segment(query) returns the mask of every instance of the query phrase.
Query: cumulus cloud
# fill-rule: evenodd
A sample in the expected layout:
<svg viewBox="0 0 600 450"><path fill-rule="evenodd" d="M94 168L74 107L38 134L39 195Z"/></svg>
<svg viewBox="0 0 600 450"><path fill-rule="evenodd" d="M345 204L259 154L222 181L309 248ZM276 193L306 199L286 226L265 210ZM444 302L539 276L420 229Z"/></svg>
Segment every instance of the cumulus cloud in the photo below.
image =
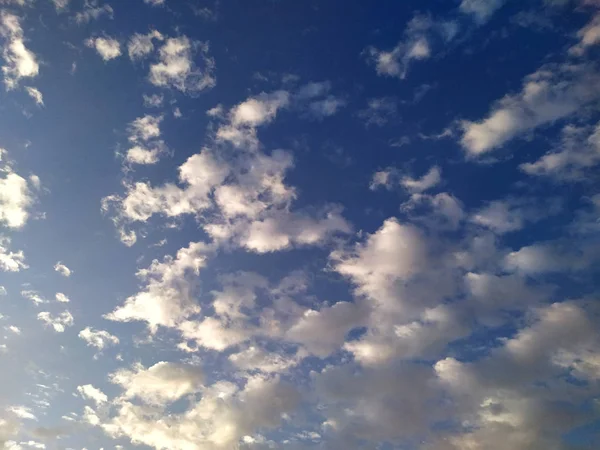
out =
<svg viewBox="0 0 600 450"><path fill-rule="evenodd" d="M586 25L577 33L580 40L579 43L569 49L569 53L576 56L583 56L590 46L591 47L600 43L600 14L596 14L587 25Z"/></svg>
<svg viewBox="0 0 600 450"><path fill-rule="evenodd" d="M68 277L72 274L72 270L60 261L58 261L54 266L54 270L64 277Z"/></svg>
<svg viewBox="0 0 600 450"><path fill-rule="evenodd" d="M163 41L164 37L160 32L153 30L146 34L135 33L129 40L128 45L127 43L128 54L131 60L134 61L144 58L150 54L155 50L154 41Z"/></svg>
<svg viewBox="0 0 600 450"><path fill-rule="evenodd" d="M136 275L147 284L143 290L127 298L124 304L105 316L107 319L121 322L146 321L151 330L156 331L159 326L173 327L190 315L200 312L200 307L196 302L194 296L195 287L194 275L197 277L201 268L205 266L206 262L212 251L210 246L201 242L197 242L179 250L174 258L170 256L165 257L163 261L154 260L148 269L140 269Z"/></svg>
<svg viewBox="0 0 600 450"><path fill-rule="evenodd" d="M470 156L478 156L493 151L519 135L543 125L562 119L579 111L582 107L598 98L600 90L600 78L588 65L547 65L525 78L522 89L520 93L506 96L494 106L487 117L479 121L462 121L463 132L461 144Z"/></svg>
<svg viewBox="0 0 600 450"><path fill-rule="evenodd" d="M21 291L21 296L33 302L36 306L45 303L47 303L47 300L42 297L39 293L39 292L34 290L28 289Z"/></svg>
<svg viewBox="0 0 600 450"><path fill-rule="evenodd" d="M72 326L74 323L74 319L69 311L64 311L64 312L54 315L49 312L40 312L37 316L38 320L44 322L47 326L51 326L55 332L60 333L64 332L66 328Z"/></svg>
<svg viewBox="0 0 600 450"><path fill-rule="evenodd" d="M68 6L70 2L70 0L52 0L55 7L58 12L65 10Z"/></svg>
<svg viewBox="0 0 600 450"><path fill-rule="evenodd" d="M431 46L428 34L433 25L432 20L425 16L416 16L408 23L404 33L406 37L401 41L391 51L386 51L371 47L367 49L367 54L370 60L374 64L378 74L384 76L396 77L402 79L406 77L411 62L417 60L424 60L431 57Z"/></svg>
<svg viewBox="0 0 600 450"><path fill-rule="evenodd" d="M600 163L600 122L593 127L580 127L572 125L565 126L562 131L562 139L553 151L547 153L534 162L521 164L519 168L524 172L532 176L549 177L557 181L587 181L590 170Z"/></svg>
<svg viewBox="0 0 600 450"><path fill-rule="evenodd" d="M144 403L160 405L173 402L183 397L200 391L203 386L204 376L199 367L177 363L165 362L160 362L150 367L146 368L140 365L135 366L131 370L122 369L112 374L110 378L112 383L120 385L124 390L122 397L126 399L140 398Z"/></svg>
<svg viewBox="0 0 600 450"><path fill-rule="evenodd" d="M441 181L441 170L438 166L434 166L425 174L420 178L414 178L407 176L401 177L400 183L405 189L412 193L421 193L434 187L438 185Z"/></svg>
<svg viewBox="0 0 600 450"><path fill-rule="evenodd" d="M0 270L7 272L17 272L21 270L26 269L29 267L25 262L25 257L23 251L21 250L15 252L10 250L9 246L11 242L10 238L0 235Z"/></svg>
<svg viewBox="0 0 600 450"><path fill-rule="evenodd" d="M96 388L92 385L89 384L87 385L78 386L77 389L78 392L81 397L88 400L92 400L96 405L100 405L105 403L108 401L108 397L103 392Z"/></svg>
<svg viewBox="0 0 600 450"><path fill-rule="evenodd" d="M67 296L63 293L56 293L55 297L57 302L64 303L69 303L70 301L69 297Z"/></svg>
<svg viewBox="0 0 600 450"><path fill-rule="evenodd" d="M459 9L462 13L471 15L476 22L480 24L484 23L499 9L503 6L506 0L462 0Z"/></svg>
<svg viewBox="0 0 600 450"><path fill-rule="evenodd" d="M31 87L25 87L26 91L31 98L35 101L37 105L42 106L44 106L43 95L37 88Z"/></svg>
<svg viewBox="0 0 600 450"><path fill-rule="evenodd" d="M165 0L144 0L144 3L153 6L162 6L165 4Z"/></svg>
<svg viewBox="0 0 600 450"><path fill-rule="evenodd" d="M175 38L167 38L158 51L158 61L150 65L149 81L155 86L167 88L173 88L185 93L194 94L216 86L216 79L214 74L215 68L214 60L209 55L209 47L207 43L193 42L185 36ZM194 61L194 57L201 60L202 65L198 67Z"/></svg>
<svg viewBox="0 0 600 450"><path fill-rule="evenodd" d="M88 346L94 347L101 351L110 346L115 346L119 344L119 339L115 336L104 330L97 330L91 327L87 327L80 331L78 335L80 338L86 342Z"/></svg>
<svg viewBox="0 0 600 450"><path fill-rule="evenodd" d="M113 14L114 12L112 8L109 4L102 4L101 6L98 0L85 0L84 2L83 9L75 14L74 19L79 25L88 23L93 20L97 20L102 17L105 16L111 19L113 18Z"/></svg>
<svg viewBox="0 0 600 450"><path fill-rule="evenodd" d="M35 54L28 49L25 45L25 40L23 30L18 17L3 10L0 14L0 36L5 42L2 54L5 64L2 68L4 76L4 82L7 90L13 89L18 86L19 82L22 78L29 78L37 76L39 72L39 65Z"/></svg>
<svg viewBox="0 0 600 450"><path fill-rule="evenodd" d="M116 39L108 37L97 37L93 38L90 38L85 41L86 45L91 48L95 48L98 53L104 61L109 61L118 57L121 55L120 43Z"/></svg>

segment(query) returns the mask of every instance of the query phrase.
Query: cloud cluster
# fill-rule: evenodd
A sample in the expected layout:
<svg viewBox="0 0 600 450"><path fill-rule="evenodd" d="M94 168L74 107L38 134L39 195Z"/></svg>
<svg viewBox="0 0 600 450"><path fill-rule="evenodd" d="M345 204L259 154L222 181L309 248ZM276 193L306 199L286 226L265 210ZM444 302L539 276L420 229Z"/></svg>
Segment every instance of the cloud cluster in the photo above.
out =
<svg viewBox="0 0 600 450"><path fill-rule="evenodd" d="M2 54L5 64L2 68L4 76L4 82L7 90L16 88L22 78L29 78L37 76L39 72L39 65L35 54L26 47L24 35L20 19L16 16L5 11L0 11L0 37L4 40L4 44Z"/></svg>

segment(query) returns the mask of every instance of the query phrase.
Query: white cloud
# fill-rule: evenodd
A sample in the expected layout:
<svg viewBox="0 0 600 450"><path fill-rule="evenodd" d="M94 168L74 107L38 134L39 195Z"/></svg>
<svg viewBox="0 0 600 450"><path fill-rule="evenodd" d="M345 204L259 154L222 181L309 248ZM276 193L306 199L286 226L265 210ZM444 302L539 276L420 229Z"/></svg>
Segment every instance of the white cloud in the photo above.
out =
<svg viewBox="0 0 600 450"><path fill-rule="evenodd" d="M22 290L21 293L22 297L23 297L31 301L37 306L44 303L47 303L47 299L46 301L37 291L33 290Z"/></svg>
<svg viewBox="0 0 600 450"><path fill-rule="evenodd" d="M261 348L254 346L250 346L240 352L232 354L228 358L234 366L241 370L249 371L253 371L257 370L264 373L281 373L299 364L300 358L296 355L291 355L275 353L270 353Z"/></svg>
<svg viewBox="0 0 600 450"><path fill-rule="evenodd" d="M148 108L157 108L161 107L164 101L164 96L161 94L155 94L149 95L143 94L143 98L144 106Z"/></svg>
<svg viewBox="0 0 600 450"><path fill-rule="evenodd" d="M7 272L17 272L21 270L26 269L29 267L25 262L25 258L24 254L22 250L14 252L9 249L9 246L11 242L9 238L0 235L0 270Z"/></svg>
<svg viewBox="0 0 600 450"><path fill-rule="evenodd" d="M73 317L69 311L65 311L57 315L54 315L49 312L40 312L37 316L38 320L42 321L47 325L52 327L55 332L61 333L65 331L66 327L69 327L73 325L74 321Z"/></svg>
<svg viewBox="0 0 600 450"><path fill-rule="evenodd" d="M57 11L61 11L67 8L70 2L70 0L52 0L55 7Z"/></svg>
<svg viewBox="0 0 600 450"><path fill-rule="evenodd" d="M94 347L101 351L106 348L110 346L114 346L119 344L119 339L115 336L104 330L98 330L88 327L87 327L79 332L78 336L86 342L88 346Z"/></svg>
<svg viewBox="0 0 600 450"><path fill-rule="evenodd" d="M4 166L0 171L3 177L0 176L0 223L2 223L10 228L20 228L25 225L30 215L29 208L33 205L34 199L33 195L30 190L28 181L13 171L10 166Z"/></svg>
<svg viewBox="0 0 600 450"><path fill-rule="evenodd" d="M421 193L434 187L438 185L441 181L441 170L438 166L433 166L429 171L420 178L416 179L408 176L401 177L400 183L405 189L412 193Z"/></svg>
<svg viewBox="0 0 600 450"><path fill-rule="evenodd" d="M116 39L108 37L98 37L94 38L90 38L85 41L86 45L91 48L95 48L98 53L104 61L109 61L118 57L121 55L120 43Z"/></svg>
<svg viewBox="0 0 600 450"><path fill-rule="evenodd" d="M136 119L130 124L128 128L130 135L129 140L134 143L145 142L160 137L160 123L164 120L162 116L143 115L145 116Z"/></svg>
<svg viewBox="0 0 600 450"><path fill-rule="evenodd" d="M570 48L569 53L576 56L581 56L591 47L600 43L600 14L596 14L587 25L582 28L578 33L578 37L580 38L580 42L574 46Z"/></svg>
<svg viewBox="0 0 600 450"><path fill-rule="evenodd" d="M32 87L25 87L26 91L31 98L35 101L37 105L42 106L44 106L43 96L41 92L36 88Z"/></svg>
<svg viewBox="0 0 600 450"><path fill-rule="evenodd" d="M68 277L72 274L72 270L70 269L60 261L58 261L54 266L54 270L64 277Z"/></svg>
<svg viewBox="0 0 600 450"><path fill-rule="evenodd" d="M525 173L535 176L547 176L559 181L586 181L589 170L600 163L600 123L597 123L593 128L568 125L562 129L562 139L555 150L546 154L533 163L523 163L518 167Z"/></svg>
<svg viewBox="0 0 600 450"><path fill-rule="evenodd" d="M114 12L112 8L109 4L104 4L100 7L98 0L85 0L83 10L76 13L74 17L76 22L79 24L83 24L88 23L93 20L97 20L103 16L107 16L108 18L113 19L113 14Z"/></svg>
<svg viewBox="0 0 600 450"><path fill-rule="evenodd" d="M159 61L150 65L149 81L156 86L174 88L185 93L194 94L213 87L217 84L214 74L215 66L214 60L208 54L209 48L207 43L193 42L185 36L176 38L168 38L159 50ZM194 62L194 51L197 51L203 66L199 68Z"/></svg>
<svg viewBox="0 0 600 450"><path fill-rule="evenodd" d="M342 108L346 105L346 101L342 99L331 95L323 99L312 102L308 105L308 109L310 116L316 119L321 120L327 117L333 116Z"/></svg>
<svg viewBox="0 0 600 450"><path fill-rule="evenodd" d="M372 63L374 63L378 74L384 76L389 76L404 79L406 76L410 65L413 60L424 60L430 58L431 54L431 49L428 35L434 24L429 17L417 15L408 23L404 33L405 37L400 43L390 51L384 51L373 47L367 48L367 53Z"/></svg>
<svg viewBox="0 0 600 450"><path fill-rule="evenodd" d="M69 297L67 296L63 293L56 293L55 297L57 302L64 303L69 303L70 301Z"/></svg>
<svg viewBox="0 0 600 450"><path fill-rule="evenodd" d="M289 94L285 91L278 91L268 94L263 93L258 96L249 99L232 108L230 113L231 119L232 126L245 126L256 127L272 121L275 117L279 109L286 107L289 103Z"/></svg>
<svg viewBox="0 0 600 450"><path fill-rule="evenodd" d="M39 65L36 59L36 55L25 46L25 42L23 30L20 24L20 19L15 15L2 11L0 14L0 35L5 41L2 54L6 65L1 68L4 74L4 82L8 90L14 89L22 78L28 78L37 76L39 72Z"/></svg>
<svg viewBox="0 0 600 450"><path fill-rule="evenodd" d="M6 409L16 415L18 417L22 419L37 421L38 420L36 416L32 413L30 408L24 406L20 406L16 405L18 406L12 406Z"/></svg>
<svg viewBox="0 0 600 450"><path fill-rule="evenodd" d="M577 112L588 103L592 102L600 96L600 78L589 66L583 65L578 66L570 65L547 65L525 78L521 93L506 96L493 107L487 118L477 122L463 121L462 126L464 132L460 142L470 156L477 156L492 151L519 135L543 125L562 119Z"/></svg>
<svg viewBox="0 0 600 450"><path fill-rule="evenodd" d="M8 326L7 329L13 333L19 335L21 334L21 329L19 327L15 326Z"/></svg>
<svg viewBox="0 0 600 450"><path fill-rule="evenodd" d="M153 6L162 6L165 4L165 0L144 0L144 3Z"/></svg>
<svg viewBox="0 0 600 450"><path fill-rule="evenodd" d="M100 405L105 403L108 401L108 397L100 390L96 388L92 385L89 384L87 385L78 386L77 389L78 392L82 398L94 401L96 405Z"/></svg>
<svg viewBox="0 0 600 450"><path fill-rule="evenodd" d="M149 149L139 146L134 146L129 149L126 154L126 161L131 164L151 165L157 163L159 160L159 156L162 150L163 149L157 148Z"/></svg>
<svg viewBox="0 0 600 450"><path fill-rule="evenodd" d="M153 40L161 41L165 40L163 36L159 31L153 30L147 34L135 33L130 39L127 46L128 50L128 54L131 60L134 61L144 58L153 52L155 48Z"/></svg>
<svg viewBox="0 0 600 450"><path fill-rule="evenodd" d="M389 97L370 98L367 103L367 107L357 113L358 117L364 120L367 127L374 125L381 127L397 116L397 104L396 99Z"/></svg>
<svg viewBox="0 0 600 450"><path fill-rule="evenodd" d="M506 0L462 0L459 8L462 13L471 15L475 21L481 24L485 22L499 9L503 6Z"/></svg>
<svg viewBox="0 0 600 450"><path fill-rule="evenodd" d="M4 296L7 295L7 291L5 287L4 286L0 286L0 296Z"/></svg>
<svg viewBox="0 0 600 450"><path fill-rule="evenodd" d="M203 387L204 377L199 367L170 362L159 362L145 369L142 365L133 366L132 370L122 369L110 375L111 382L124 388L123 398L127 399L140 398L144 403L160 405L173 402L183 397L200 391Z"/></svg>
<svg viewBox="0 0 600 450"><path fill-rule="evenodd" d="M109 320L124 322L137 321L146 321L151 330L156 331L158 326L173 327L189 316L200 312L200 307L196 302L194 294L196 285L194 278L205 265L208 257L212 252L211 247L201 242L197 242L179 250L175 258L168 256L161 262L154 260L148 269L140 269L137 274L139 278L146 282L145 289L127 298L124 304L105 316Z"/></svg>

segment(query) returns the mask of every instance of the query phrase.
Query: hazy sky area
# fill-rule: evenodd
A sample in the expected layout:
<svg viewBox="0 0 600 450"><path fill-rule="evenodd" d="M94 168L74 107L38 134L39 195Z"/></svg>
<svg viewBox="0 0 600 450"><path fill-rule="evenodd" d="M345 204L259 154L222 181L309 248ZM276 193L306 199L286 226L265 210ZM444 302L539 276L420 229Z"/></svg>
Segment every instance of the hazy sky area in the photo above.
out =
<svg viewBox="0 0 600 450"><path fill-rule="evenodd" d="M0 0L0 449L13 450L598 450L600 444L600 0Z"/></svg>

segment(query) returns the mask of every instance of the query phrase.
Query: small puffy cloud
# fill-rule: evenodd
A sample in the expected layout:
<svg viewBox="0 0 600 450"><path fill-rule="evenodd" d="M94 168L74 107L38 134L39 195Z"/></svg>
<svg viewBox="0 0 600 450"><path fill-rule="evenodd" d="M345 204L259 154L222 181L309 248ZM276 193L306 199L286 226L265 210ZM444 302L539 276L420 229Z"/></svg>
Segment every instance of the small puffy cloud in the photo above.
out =
<svg viewBox="0 0 600 450"><path fill-rule="evenodd" d="M375 66L377 73L382 76L396 77L402 79L406 77L411 62L415 60L423 60L428 59L431 55L431 49L428 35L433 26L432 20L424 16L415 16L408 24L404 32L405 36L404 40L400 41L396 47L389 51L380 50L373 47L367 48L367 54L370 60Z"/></svg>
<svg viewBox="0 0 600 450"><path fill-rule="evenodd" d="M467 14L472 16L474 21L480 24L484 23L499 9L503 6L506 0L462 0L459 9L462 13Z"/></svg>
<svg viewBox="0 0 600 450"><path fill-rule="evenodd" d="M69 303L70 301L69 297L67 296L63 293L56 293L55 297L57 302L64 303Z"/></svg>
<svg viewBox="0 0 600 450"><path fill-rule="evenodd" d="M104 4L100 6L98 0L85 0L84 3L83 10L76 13L74 17L76 22L81 25L82 24L88 23L93 20L97 20L103 16L105 16L111 19L113 18L113 11L112 7L108 4Z"/></svg>
<svg viewBox="0 0 600 450"><path fill-rule="evenodd" d="M155 7L158 6L162 6L165 4L165 0L144 0L144 3Z"/></svg>
<svg viewBox="0 0 600 450"><path fill-rule="evenodd" d="M121 55L120 43L116 39L108 37L98 37L94 38L90 38L85 41L86 45L91 48L95 48L98 53L104 61L108 61L116 58Z"/></svg>
<svg viewBox="0 0 600 450"><path fill-rule="evenodd" d="M8 237L0 236L0 270L7 272L17 272L21 270L26 269L29 267L25 262L25 258L24 254L22 250L15 252L10 250L9 246L11 242Z"/></svg>
<svg viewBox="0 0 600 450"><path fill-rule="evenodd" d="M58 261L54 266L54 270L64 277L68 277L72 274L72 270L70 269L64 264L60 261Z"/></svg>
<svg viewBox="0 0 600 450"><path fill-rule="evenodd" d="M300 360L296 355L285 355L277 353L270 353L261 348L254 346L250 346L240 352L232 354L228 358L231 363L237 368L244 371L253 371L257 370L264 373L281 373L299 364Z"/></svg>
<svg viewBox="0 0 600 450"><path fill-rule="evenodd" d="M37 291L33 290L22 290L21 292L21 296L33 302L36 306L45 303L47 303L47 300L42 297Z"/></svg>
<svg viewBox="0 0 600 450"><path fill-rule="evenodd" d="M211 247L201 242L197 242L179 250L175 257L168 256L161 262L154 260L148 269L138 270L138 277L146 282L145 288L127 299L124 304L105 316L109 320L124 322L137 321L146 321L150 329L155 331L158 326L172 327L187 317L200 311L200 307L196 302L194 296L194 274L197 278L201 268L205 266L207 259L211 252Z"/></svg>
<svg viewBox="0 0 600 450"><path fill-rule="evenodd" d="M43 96L41 92L36 88L32 87L25 87L26 91L31 98L35 101L37 105L42 106L44 106Z"/></svg>
<svg viewBox="0 0 600 450"><path fill-rule="evenodd" d="M155 94L149 95L143 94L143 98L144 106L148 108L158 108L162 106L164 101L164 96L161 94Z"/></svg>
<svg viewBox="0 0 600 450"><path fill-rule="evenodd" d="M139 146L134 146L127 151L125 159L128 163L132 164L149 165L157 163L162 149L155 148L149 149Z"/></svg>
<svg viewBox="0 0 600 450"><path fill-rule="evenodd" d="M586 52L588 48L600 43L600 14L596 14L589 23L582 28L578 33L578 35L580 42L569 49L570 54L577 56L582 56Z"/></svg>
<svg viewBox="0 0 600 450"><path fill-rule="evenodd" d="M0 285L0 296L3 296L7 295L7 291L5 287Z"/></svg>
<svg viewBox="0 0 600 450"><path fill-rule="evenodd" d="M78 335L80 338L86 342L88 346L94 347L101 351L106 348L110 346L114 346L119 344L119 339L115 336L104 330L97 330L90 327L86 327L86 328L80 331Z"/></svg>
<svg viewBox="0 0 600 450"><path fill-rule="evenodd" d="M49 312L40 312L36 318L41 321L47 325L52 327L55 332L61 333L65 331L66 327L69 327L73 325L74 321L73 317L69 311L65 311L57 315L54 315Z"/></svg>
<svg viewBox="0 0 600 450"><path fill-rule="evenodd" d="M237 126L245 126L256 127L272 121L275 117L279 109L286 107L289 103L289 94L285 91L277 91L269 94L264 93L249 99L241 103L232 109L230 113L232 125Z"/></svg>
<svg viewBox="0 0 600 450"><path fill-rule="evenodd" d="M124 388L123 397L127 399L139 398L148 404L162 404L166 402L173 402L183 397L201 390L203 386L204 376L199 367L183 364L168 362L160 362L146 369L141 365L134 366L131 370L121 369L110 376L111 382Z"/></svg>
<svg viewBox="0 0 600 450"><path fill-rule="evenodd" d="M343 99L330 95L323 99L312 102L308 105L308 111L310 116L314 118L319 120L335 115L340 109L344 107L346 103Z"/></svg>
<svg viewBox="0 0 600 450"><path fill-rule="evenodd" d="M23 406L15 405L17 406L10 406L7 410L15 415L20 418L28 420L37 421L37 417L33 414L30 408Z"/></svg>
<svg viewBox="0 0 600 450"><path fill-rule="evenodd" d="M61 11L65 10L68 6L70 2L70 0L52 0L53 3L57 11Z"/></svg>
<svg viewBox="0 0 600 450"><path fill-rule="evenodd" d="M158 54L158 61L150 65L149 81L155 86L173 88L185 93L194 94L215 86L216 80L214 75L215 65L214 60L208 55L209 49L208 44L200 42L193 42L185 36L175 38L168 38L160 48ZM193 59L201 59L202 67L197 66ZM195 51L199 56L194 58Z"/></svg>
<svg viewBox="0 0 600 450"><path fill-rule="evenodd" d="M35 54L26 47L23 31L18 17L3 10L0 14L0 36L5 42L2 53L5 64L2 68L4 76L4 82L7 89L14 89L22 78L28 78L37 76L39 72L39 66Z"/></svg>
<svg viewBox="0 0 600 450"><path fill-rule="evenodd" d="M589 67L585 65L576 66L572 65L547 65L526 78L520 93L506 96L494 106L487 117L479 121L462 121L463 132L461 144L470 156L477 156L490 152L523 133L564 118L577 112L584 106L600 97L600 77Z"/></svg>
<svg viewBox="0 0 600 450"><path fill-rule="evenodd" d="M425 174L421 178L417 178L417 179L407 176L401 178L400 183L405 189L412 193L421 193L434 187L438 185L441 181L441 170L438 166L434 166Z"/></svg>
<svg viewBox="0 0 600 450"><path fill-rule="evenodd" d="M134 143L148 141L152 139L160 137L160 124L163 119L163 116L143 115L145 116L135 119L128 127L130 133L129 140Z"/></svg>
<svg viewBox="0 0 600 450"><path fill-rule="evenodd" d="M9 326L7 327L8 331L9 331L17 335L20 335L21 333L21 329L19 327L15 326Z"/></svg>
<svg viewBox="0 0 600 450"><path fill-rule="evenodd" d="M562 138L555 150L547 153L534 162L521 164L519 168L524 172L533 176L544 176L559 181L586 181L590 170L600 163L600 121L593 128L568 125L562 130Z"/></svg>
<svg viewBox="0 0 600 450"><path fill-rule="evenodd" d="M8 166L4 166L0 172L0 224L4 224L10 228L20 228L25 225L30 215L29 208L34 204L34 197L29 188L29 184L27 180L16 173Z"/></svg>
<svg viewBox="0 0 600 450"><path fill-rule="evenodd" d="M108 401L108 397L100 390L96 388L92 385L88 384L88 385L77 386L77 390L80 396L85 399L94 401L98 405L102 405Z"/></svg>
<svg viewBox="0 0 600 450"><path fill-rule="evenodd" d="M153 52L155 48L153 40L162 41L165 39L160 32L153 30L146 34L135 33L130 39L127 45L129 58L133 61L139 60L144 58Z"/></svg>

